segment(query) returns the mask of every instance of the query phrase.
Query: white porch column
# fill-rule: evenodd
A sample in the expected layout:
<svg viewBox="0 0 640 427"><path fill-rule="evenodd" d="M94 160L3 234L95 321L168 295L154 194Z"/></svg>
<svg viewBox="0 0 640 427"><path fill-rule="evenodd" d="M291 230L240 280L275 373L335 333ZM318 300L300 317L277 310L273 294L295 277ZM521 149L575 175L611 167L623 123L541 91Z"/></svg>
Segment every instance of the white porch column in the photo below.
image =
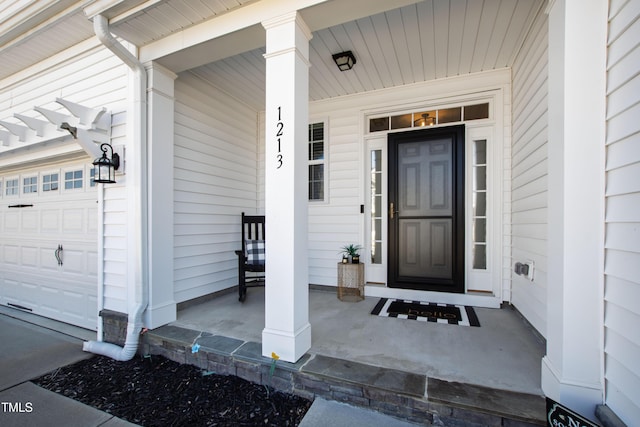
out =
<svg viewBox="0 0 640 427"><path fill-rule="evenodd" d="M542 388L546 395L592 419L596 405L603 403L603 311L604 233L604 170L607 8L607 2L572 0L557 0L549 7L549 45L548 176L549 188L548 211L549 222L547 312L547 353L542 362Z"/></svg>
<svg viewBox="0 0 640 427"><path fill-rule="evenodd" d="M308 74L308 51L311 32L297 13L294 12L262 23L266 31L266 79L265 170L266 252L265 324L262 336L262 354L269 358L274 351L283 360L294 363L311 347L311 329L308 319L308 218Z"/></svg>
<svg viewBox="0 0 640 427"><path fill-rule="evenodd" d="M147 114L148 124L148 224L148 263L149 303L146 311L145 326L149 328L155 328L176 320L176 304L174 300L173 266L173 175L174 111L174 81L177 75L156 63L146 64L148 79L148 110Z"/></svg>

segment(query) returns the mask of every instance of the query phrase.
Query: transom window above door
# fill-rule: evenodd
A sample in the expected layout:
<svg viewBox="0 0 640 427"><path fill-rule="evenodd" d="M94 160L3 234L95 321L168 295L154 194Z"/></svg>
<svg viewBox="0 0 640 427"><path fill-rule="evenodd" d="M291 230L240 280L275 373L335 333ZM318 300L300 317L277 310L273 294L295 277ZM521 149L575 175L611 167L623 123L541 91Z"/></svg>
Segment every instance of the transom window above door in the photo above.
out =
<svg viewBox="0 0 640 427"><path fill-rule="evenodd" d="M478 104L427 110L421 110L398 115L387 114L387 115L369 118L369 125L368 132L370 133L401 129L426 127L445 124L460 123L469 121L489 118L489 103Z"/></svg>

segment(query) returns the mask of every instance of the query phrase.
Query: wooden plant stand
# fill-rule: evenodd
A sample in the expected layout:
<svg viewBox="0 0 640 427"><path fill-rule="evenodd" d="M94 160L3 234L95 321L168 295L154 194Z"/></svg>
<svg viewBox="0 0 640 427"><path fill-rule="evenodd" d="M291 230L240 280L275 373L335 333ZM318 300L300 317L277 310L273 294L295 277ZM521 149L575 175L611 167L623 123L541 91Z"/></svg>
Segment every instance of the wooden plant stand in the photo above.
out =
<svg viewBox="0 0 640 427"><path fill-rule="evenodd" d="M349 301L356 302L364 300L364 264L339 263L337 264L338 272L338 284L337 297L342 301Z"/></svg>

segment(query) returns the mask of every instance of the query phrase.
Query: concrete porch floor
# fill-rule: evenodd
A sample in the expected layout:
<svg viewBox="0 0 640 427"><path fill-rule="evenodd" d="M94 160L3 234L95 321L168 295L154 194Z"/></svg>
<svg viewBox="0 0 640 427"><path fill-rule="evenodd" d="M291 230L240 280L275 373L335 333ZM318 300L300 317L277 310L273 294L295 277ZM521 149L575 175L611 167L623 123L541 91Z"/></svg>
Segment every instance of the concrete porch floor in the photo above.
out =
<svg viewBox="0 0 640 427"><path fill-rule="evenodd" d="M346 302L338 300L335 289L327 288L322 290L310 289L310 322L312 330L312 346L308 354L326 356L380 367L424 375L431 378L542 396L540 381L541 360L545 352L545 344L515 310L510 307L499 309L475 308L481 327L469 327L380 317L369 314L380 298L369 297L359 302ZM245 303L238 302L237 292L222 294L211 300L189 306L179 311L177 321L170 325L259 344L264 326L264 288L249 288Z"/></svg>

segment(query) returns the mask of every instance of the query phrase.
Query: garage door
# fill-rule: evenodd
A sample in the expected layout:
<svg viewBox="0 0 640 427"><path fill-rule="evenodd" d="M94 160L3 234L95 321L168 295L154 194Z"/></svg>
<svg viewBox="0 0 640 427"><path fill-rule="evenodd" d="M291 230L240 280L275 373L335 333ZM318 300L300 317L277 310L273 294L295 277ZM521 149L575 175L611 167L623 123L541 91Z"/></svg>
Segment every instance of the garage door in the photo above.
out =
<svg viewBox="0 0 640 427"><path fill-rule="evenodd" d="M44 168L23 170L12 173L0 173L0 216L0 304L94 330L97 325L97 190L90 178L90 159L50 165Z"/></svg>

